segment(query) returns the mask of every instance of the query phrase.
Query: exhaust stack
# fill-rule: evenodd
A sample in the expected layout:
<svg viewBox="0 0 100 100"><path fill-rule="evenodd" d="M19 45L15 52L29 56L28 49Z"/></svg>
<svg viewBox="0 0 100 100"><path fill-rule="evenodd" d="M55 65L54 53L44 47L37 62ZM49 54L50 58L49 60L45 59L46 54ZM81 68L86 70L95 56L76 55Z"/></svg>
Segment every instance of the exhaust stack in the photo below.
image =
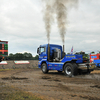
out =
<svg viewBox="0 0 100 100"><path fill-rule="evenodd" d="M63 53L64 51L64 44L63 46Z"/></svg>
<svg viewBox="0 0 100 100"><path fill-rule="evenodd" d="M50 61L50 47L48 42L48 61Z"/></svg>
<svg viewBox="0 0 100 100"><path fill-rule="evenodd" d="M65 57L64 46L63 44L63 46L62 57L63 59Z"/></svg>

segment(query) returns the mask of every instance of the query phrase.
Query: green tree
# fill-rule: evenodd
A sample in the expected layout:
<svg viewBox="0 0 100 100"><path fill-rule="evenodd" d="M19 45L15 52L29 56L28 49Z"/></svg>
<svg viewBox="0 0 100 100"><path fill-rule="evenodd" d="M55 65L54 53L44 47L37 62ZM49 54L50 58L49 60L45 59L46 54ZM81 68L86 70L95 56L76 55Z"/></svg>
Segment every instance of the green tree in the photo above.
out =
<svg viewBox="0 0 100 100"><path fill-rule="evenodd" d="M11 59L9 60L38 60L38 56L37 54L34 58L31 53L29 53L25 52L24 54L20 53L12 54L11 52L8 57Z"/></svg>
<svg viewBox="0 0 100 100"><path fill-rule="evenodd" d="M23 60L23 54L21 53L16 53L14 56L15 60Z"/></svg>
<svg viewBox="0 0 100 100"><path fill-rule="evenodd" d="M39 58L39 56L37 54L34 58L34 60L38 60Z"/></svg>
<svg viewBox="0 0 100 100"><path fill-rule="evenodd" d="M96 52L92 51L91 54L94 54Z"/></svg>
<svg viewBox="0 0 100 100"><path fill-rule="evenodd" d="M30 53L25 52L23 55L24 55L24 58L22 59L27 60L32 60L33 58L32 54Z"/></svg>
<svg viewBox="0 0 100 100"><path fill-rule="evenodd" d="M8 57L9 57L10 60L14 60L14 54L10 53Z"/></svg>

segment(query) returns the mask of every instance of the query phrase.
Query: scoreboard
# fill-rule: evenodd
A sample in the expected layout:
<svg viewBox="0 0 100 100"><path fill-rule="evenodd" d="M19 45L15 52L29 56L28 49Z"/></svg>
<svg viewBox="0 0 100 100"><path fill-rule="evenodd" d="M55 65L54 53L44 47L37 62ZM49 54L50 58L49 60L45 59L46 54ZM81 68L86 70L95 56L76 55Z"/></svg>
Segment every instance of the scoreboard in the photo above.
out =
<svg viewBox="0 0 100 100"><path fill-rule="evenodd" d="M4 56L8 56L8 41L0 41L0 55Z"/></svg>

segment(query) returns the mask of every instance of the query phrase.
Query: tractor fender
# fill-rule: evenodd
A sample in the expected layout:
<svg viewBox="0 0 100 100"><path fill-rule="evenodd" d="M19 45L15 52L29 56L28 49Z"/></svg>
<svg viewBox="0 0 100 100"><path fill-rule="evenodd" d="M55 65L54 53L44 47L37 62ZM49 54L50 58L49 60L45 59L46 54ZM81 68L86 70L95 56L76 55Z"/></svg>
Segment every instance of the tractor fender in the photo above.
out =
<svg viewBox="0 0 100 100"><path fill-rule="evenodd" d="M63 71L64 69L64 65L67 63L76 63L77 59L73 59L70 61L66 61L63 65Z"/></svg>

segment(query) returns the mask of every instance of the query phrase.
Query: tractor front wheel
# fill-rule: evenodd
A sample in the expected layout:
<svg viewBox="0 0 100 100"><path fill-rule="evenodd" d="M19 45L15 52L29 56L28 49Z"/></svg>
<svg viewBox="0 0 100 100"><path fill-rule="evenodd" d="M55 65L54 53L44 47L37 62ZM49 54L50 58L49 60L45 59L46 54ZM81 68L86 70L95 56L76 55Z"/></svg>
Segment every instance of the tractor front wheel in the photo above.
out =
<svg viewBox="0 0 100 100"><path fill-rule="evenodd" d="M43 73L48 73L47 67L46 63L43 63L41 68Z"/></svg>

